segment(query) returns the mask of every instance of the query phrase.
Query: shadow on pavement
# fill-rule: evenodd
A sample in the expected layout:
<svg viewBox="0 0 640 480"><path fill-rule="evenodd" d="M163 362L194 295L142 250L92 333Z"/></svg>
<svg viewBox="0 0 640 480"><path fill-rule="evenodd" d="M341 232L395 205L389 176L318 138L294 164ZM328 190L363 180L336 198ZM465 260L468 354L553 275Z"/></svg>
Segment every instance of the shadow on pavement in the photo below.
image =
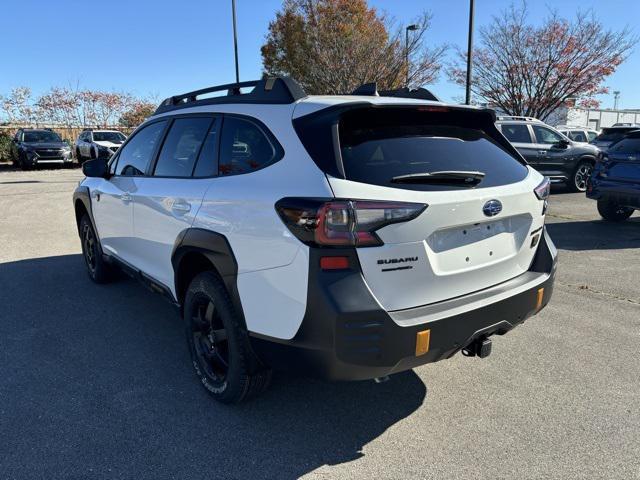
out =
<svg viewBox="0 0 640 480"><path fill-rule="evenodd" d="M388 382L329 383L277 374L272 388L256 400L236 407L219 406L199 385L192 371L180 321L174 309L165 301L127 278L103 287L89 282L80 254L0 263L0 430L0 471L9 477L28 478L296 478L323 465L348 462L363 455L361 448L423 405L427 392L424 383L412 372L396 375Z"/></svg>
<svg viewBox="0 0 640 480"><path fill-rule="evenodd" d="M616 223L601 220L591 221L567 221L555 223L547 223L546 227L557 248L565 250L606 250L640 248L640 217L636 216L624 222Z"/></svg>

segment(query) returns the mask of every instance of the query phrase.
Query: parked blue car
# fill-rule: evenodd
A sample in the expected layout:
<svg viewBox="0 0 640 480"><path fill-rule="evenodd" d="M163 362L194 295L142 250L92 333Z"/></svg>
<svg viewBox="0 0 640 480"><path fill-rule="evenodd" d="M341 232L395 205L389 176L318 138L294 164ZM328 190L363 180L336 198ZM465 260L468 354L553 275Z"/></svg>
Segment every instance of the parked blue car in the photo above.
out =
<svg viewBox="0 0 640 480"><path fill-rule="evenodd" d="M606 220L619 222L628 219L634 211L640 209L640 130L636 130L626 134L623 138L609 146L607 151L601 153L588 182L586 194L588 198L596 200L599 213Z"/></svg>

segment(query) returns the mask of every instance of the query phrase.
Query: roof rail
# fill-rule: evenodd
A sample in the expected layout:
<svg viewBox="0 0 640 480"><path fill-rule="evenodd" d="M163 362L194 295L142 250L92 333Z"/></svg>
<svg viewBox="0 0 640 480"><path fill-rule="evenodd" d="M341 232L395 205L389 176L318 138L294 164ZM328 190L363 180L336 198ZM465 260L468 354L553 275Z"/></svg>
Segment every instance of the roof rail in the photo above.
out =
<svg viewBox="0 0 640 480"><path fill-rule="evenodd" d="M154 115L182 108L204 105L232 103L265 104L289 104L307 96L304 90L292 77L265 77L260 80L249 81L220 85L206 88L170 97L164 100L155 111ZM226 90L228 94L220 96L200 99L198 97L207 94ZM242 93L241 88L254 87L249 93Z"/></svg>
<svg viewBox="0 0 640 480"><path fill-rule="evenodd" d="M364 84L354 90L351 95L383 96L389 97L408 98L418 99L422 100L439 101L439 100L433 93L426 89L421 87L416 89L402 88L398 89L378 91L376 82Z"/></svg>
<svg viewBox="0 0 640 480"><path fill-rule="evenodd" d="M521 116L514 116L507 115L503 116L497 116L497 121L507 120L528 121L541 123L545 123L544 122L538 119L533 117Z"/></svg>

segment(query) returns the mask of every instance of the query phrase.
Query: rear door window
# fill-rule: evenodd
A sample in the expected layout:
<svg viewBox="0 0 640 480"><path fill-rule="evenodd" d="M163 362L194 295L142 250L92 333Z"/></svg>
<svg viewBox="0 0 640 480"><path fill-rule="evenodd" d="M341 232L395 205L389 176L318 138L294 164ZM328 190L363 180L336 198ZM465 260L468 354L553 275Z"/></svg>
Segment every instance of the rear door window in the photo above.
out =
<svg viewBox="0 0 640 480"><path fill-rule="evenodd" d="M595 132L589 131L587 132L588 140L589 142L593 141L599 135Z"/></svg>
<svg viewBox="0 0 640 480"><path fill-rule="evenodd" d="M155 167L154 176L177 177L190 177L193 172L196 161L210 126L213 120L211 117L190 117L176 119L171 126L163 145Z"/></svg>
<svg viewBox="0 0 640 480"><path fill-rule="evenodd" d="M278 151L262 129L257 124L245 119L226 115L223 122L219 162L219 175L223 176L249 173L262 168L276 161L279 157Z"/></svg>
<svg viewBox="0 0 640 480"><path fill-rule="evenodd" d="M388 112L383 109L360 109L346 113L340 121L339 134L341 155L346 179L371 184L416 190L445 190L469 188L453 181L438 183L398 183L398 177L416 174L433 174L437 172L481 172L485 176L475 188L491 187L521 181L527 174L527 168L509 152L486 133L473 125L467 125L470 120L461 115L459 125L438 123L438 115L424 116L418 112L394 111Z"/></svg>
<svg viewBox="0 0 640 480"><path fill-rule="evenodd" d="M512 143L532 143L530 132L526 124L501 124L501 130L504 136Z"/></svg>

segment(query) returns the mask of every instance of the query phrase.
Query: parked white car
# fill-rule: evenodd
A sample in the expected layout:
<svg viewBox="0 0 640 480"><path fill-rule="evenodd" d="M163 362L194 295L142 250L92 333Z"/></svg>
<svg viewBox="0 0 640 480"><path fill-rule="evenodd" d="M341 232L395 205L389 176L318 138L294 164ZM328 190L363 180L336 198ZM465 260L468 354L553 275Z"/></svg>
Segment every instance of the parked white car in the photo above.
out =
<svg viewBox="0 0 640 480"><path fill-rule="evenodd" d="M576 142L585 143L590 143L599 135L598 131L586 127L576 126L563 125L559 125L555 127L558 131L566 136L570 139Z"/></svg>
<svg viewBox="0 0 640 480"><path fill-rule="evenodd" d="M332 379L351 380L378 378L451 357L456 353L483 358L491 353L491 335L502 335L540 311L552 296L557 253L544 227L550 182L530 166L496 127L493 110L440 103L426 90L377 92L370 84L347 96L308 96L291 78L267 78L258 81L220 86L170 97L136 130L109 161L101 158L84 163L85 178L74 193L74 206L85 262L92 280L105 283L116 266L179 306L196 374L207 390L221 402L238 402L266 388L273 369L288 368ZM199 99L200 95L224 91L226 96ZM239 91L254 86L250 94Z"/></svg>
<svg viewBox="0 0 640 480"><path fill-rule="evenodd" d="M76 157L79 163L83 163L86 160L92 158L104 158L109 159L125 141L127 137L121 132L114 130L84 129L74 144L74 149Z"/></svg>

